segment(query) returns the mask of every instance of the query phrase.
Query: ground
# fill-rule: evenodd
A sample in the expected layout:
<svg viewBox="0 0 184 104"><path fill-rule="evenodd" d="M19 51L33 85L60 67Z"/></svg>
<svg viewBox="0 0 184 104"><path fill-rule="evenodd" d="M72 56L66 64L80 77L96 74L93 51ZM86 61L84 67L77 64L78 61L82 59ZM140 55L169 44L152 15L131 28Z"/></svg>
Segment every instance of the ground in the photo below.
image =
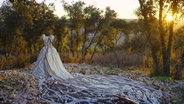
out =
<svg viewBox="0 0 184 104"><path fill-rule="evenodd" d="M179 104L183 104L184 100L184 83L183 81L175 80L158 80L154 78L150 78L150 77L140 72L128 71L123 70L118 68L113 68L97 66L90 65L84 64L64 64L67 70L71 73L93 74L107 75L111 74L135 80L145 83L148 86L154 87L156 89L162 91L163 95L164 96L160 99L161 103L166 104L170 103ZM0 103L10 103L15 102L19 103L40 104L46 104L49 103L45 100L41 99L41 95L39 89L38 91L38 87L37 80L28 72L31 70L32 66L28 66L28 67L21 69L12 70L0 71ZM117 97L114 99L122 99Z"/></svg>

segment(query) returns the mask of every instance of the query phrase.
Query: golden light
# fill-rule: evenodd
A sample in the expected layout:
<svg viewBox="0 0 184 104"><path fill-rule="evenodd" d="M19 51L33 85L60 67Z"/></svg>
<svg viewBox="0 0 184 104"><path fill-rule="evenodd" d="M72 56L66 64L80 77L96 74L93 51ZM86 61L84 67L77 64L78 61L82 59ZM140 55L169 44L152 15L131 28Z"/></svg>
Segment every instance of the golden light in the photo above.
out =
<svg viewBox="0 0 184 104"><path fill-rule="evenodd" d="M171 21L173 18L171 14L167 14L166 19L167 21Z"/></svg>

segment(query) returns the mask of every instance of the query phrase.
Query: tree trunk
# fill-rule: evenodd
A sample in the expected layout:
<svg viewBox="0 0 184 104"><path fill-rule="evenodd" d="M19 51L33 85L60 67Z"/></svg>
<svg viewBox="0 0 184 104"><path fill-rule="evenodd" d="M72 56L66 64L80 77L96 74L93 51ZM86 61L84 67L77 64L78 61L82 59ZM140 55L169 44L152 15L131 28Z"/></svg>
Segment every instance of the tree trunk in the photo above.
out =
<svg viewBox="0 0 184 104"><path fill-rule="evenodd" d="M86 45L85 44L87 40L86 37L87 39L86 34L88 33L84 33L83 35L83 39L82 50L82 60L80 61L85 62L85 58L86 50Z"/></svg>
<svg viewBox="0 0 184 104"><path fill-rule="evenodd" d="M58 36L57 39L57 44L56 48L57 46L57 51L60 53L61 52L59 48L61 40L61 37Z"/></svg>
<svg viewBox="0 0 184 104"><path fill-rule="evenodd" d="M169 76L170 74L170 58L172 45L173 35L173 28L174 22L172 21L174 20L170 21L169 30L169 38L168 42L167 51L166 51L164 59L165 59L164 62L166 63L163 64L163 68L166 76Z"/></svg>
<svg viewBox="0 0 184 104"><path fill-rule="evenodd" d="M155 70L155 74L159 75L160 71L159 62L158 58L156 54L156 52L154 52L153 46L151 49L152 51L151 50L153 62L153 69Z"/></svg>
<svg viewBox="0 0 184 104"><path fill-rule="evenodd" d="M153 63L153 69L155 70L154 74L159 74L160 70L160 69L159 65L160 67L159 62L156 52L157 53L155 49L154 48L153 42L152 42L150 34L152 33L150 31L147 27L147 33L148 37L147 35L148 41L150 46L151 52ZM148 27L148 25L145 26Z"/></svg>
<svg viewBox="0 0 184 104"><path fill-rule="evenodd" d="M152 17L148 17L148 13L144 10L145 6L144 8L145 4L143 3L146 1L139 0L141 12L144 18L144 23L145 27L146 37L150 46L149 49L150 47L151 53L151 54L153 62L153 68L155 72L153 73L155 74L159 74L160 70L159 60L156 53L157 53L155 49L154 50L154 45L151 38L151 28L152 28L148 19Z"/></svg>
<svg viewBox="0 0 184 104"><path fill-rule="evenodd" d="M90 59L92 63L92 60L96 51L97 44L94 48L94 50L92 54Z"/></svg>
<svg viewBox="0 0 184 104"><path fill-rule="evenodd" d="M92 62L93 57L96 51L96 49L99 44L102 40L104 36L102 35L103 36L99 37L99 41L98 39L96 46L95 44L94 50L91 56L90 61Z"/></svg>
<svg viewBox="0 0 184 104"><path fill-rule="evenodd" d="M7 36L2 36L3 38L3 53L5 56L7 52L6 51L7 44L6 46L7 43L6 40L7 40Z"/></svg>
<svg viewBox="0 0 184 104"><path fill-rule="evenodd" d="M162 20L163 16L162 18L163 8L163 0L160 0L159 5L160 3L159 17L160 31L160 35L161 39L160 37L161 40L160 40L162 44L162 48L163 60L163 68L164 74L162 75L169 76L170 74L170 57L172 45L173 37L174 31L173 33L174 24L174 20L171 20L169 23L169 34L167 46L166 48L164 37L163 36L165 35L163 29L163 22ZM179 3L175 0L174 0L172 6L172 10L171 8L172 12L172 16L176 15L175 14L176 9L177 11L177 3Z"/></svg>
<svg viewBox="0 0 184 104"><path fill-rule="evenodd" d="M159 3L160 8L159 9L159 23L160 29L159 27L160 31L160 38L162 50L162 54L163 68L163 73L162 74L166 76L169 76L170 74L170 55L167 50L164 37L166 35L163 28L163 14L162 16L163 12L163 4L164 6L163 0L160 0Z"/></svg>

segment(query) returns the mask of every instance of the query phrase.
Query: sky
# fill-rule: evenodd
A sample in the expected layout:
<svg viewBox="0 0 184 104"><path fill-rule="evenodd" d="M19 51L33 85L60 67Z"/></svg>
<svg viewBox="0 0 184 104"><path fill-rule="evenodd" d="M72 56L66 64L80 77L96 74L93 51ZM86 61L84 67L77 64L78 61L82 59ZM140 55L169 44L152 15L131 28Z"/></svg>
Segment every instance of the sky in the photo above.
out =
<svg viewBox="0 0 184 104"><path fill-rule="evenodd" d="M134 13L135 10L139 7L139 3L138 0L66 0L64 1L70 4L73 2L80 1L84 1L86 3L86 7L88 5L94 5L99 8L103 10L105 10L105 9L108 5L109 7L117 12L117 16L118 18L127 19L133 19L137 18L135 14ZM46 4L53 3L55 4L55 9L56 9L53 13L60 17L64 15L66 15L66 13L63 9L61 1L63 0L45 0ZM38 2L40 2L38 3L45 1L43 0L36 0ZM6 1L4 0L0 0L0 4L2 4L3 1Z"/></svg>
<svg viewBox="0 0 184 104"><path fill-rule="evenodd" d="M71 5L72 1L76 2L77 1L83 1L87 4L85 5L94 5L99 8L103 10L108 6L110 6L110 8L116 11L118 15L117 16L118 18L127 19L133 19L137 18L135 14L134 13L134 12L139 6L138 0L65 0L65 2L70 3ZM53 13L59 16L60 17L64 15L66 15L65 11L63 10L61 0L45 0L46 2L46 4L53 3L55 4L55 9L57 10ZM35 0L38 2L42 2L44 0Z"/></svg>

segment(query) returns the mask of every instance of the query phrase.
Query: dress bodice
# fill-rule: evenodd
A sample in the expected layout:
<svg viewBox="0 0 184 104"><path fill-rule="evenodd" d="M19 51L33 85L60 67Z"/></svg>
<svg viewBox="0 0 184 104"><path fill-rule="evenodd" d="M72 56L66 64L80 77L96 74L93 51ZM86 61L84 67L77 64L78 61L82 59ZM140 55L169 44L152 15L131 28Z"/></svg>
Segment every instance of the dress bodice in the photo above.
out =
<svg viewBox="0 0 184 104"><path fill-rule="evenodd" d="M54 40L54 36L53 35L47 36L44 34L43 33L42 38L44 42L44 44L45 46L52 45L52 41Z"/></svg>

